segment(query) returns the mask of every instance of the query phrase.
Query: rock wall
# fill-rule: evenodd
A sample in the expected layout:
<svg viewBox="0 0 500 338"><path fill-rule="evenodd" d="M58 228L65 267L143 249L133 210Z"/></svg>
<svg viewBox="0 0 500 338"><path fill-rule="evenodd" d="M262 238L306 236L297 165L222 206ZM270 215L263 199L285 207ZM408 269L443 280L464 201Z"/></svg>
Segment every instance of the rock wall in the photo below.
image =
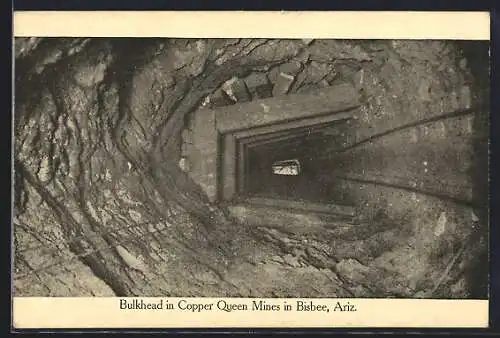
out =
<svg viewBox="0 0 500 338"><path fill-rule="evenodd" d="M224 240L224 225L230 225L216 206L210 205L201 191L178 166L178 145L185 116L199 106L205 97L233 76L240 76L285 62L300 51L302 45L297 41L257 39L212 40L138 39L71 39L30 38L16 40L15 48L16 62L15 142L16 202L14 219L16 256L14 283L16 293L22 295L79 295L84 291L72 286L79 282L93 285L101 280L102 289L99 294L135 295L152 295L206 293L209 286L188 282L194 270L220 272L231 253L230 239ZM60 279L70 287L60 288ZM93 271L88 278L88 267ZM218 285L216 291L225 287Z"/></svg>
<svg viewBox="0 0 500 338"><path fill-rule="evenodd" d="M259 98L302 92L343 81L350 81L366 93L365 115L359 116L358 140L399 125L472 104L475 90L467 63L456 46L448 42L420 41L321 41L246 39L71 39L30 38L16 39L15 160L16 175L14 227L15 257L14 287L16 295L59 296L97 295L234 295L258 294L259 280L242 292L228 274L228 266L237 263L242 244L256 236L227 218L217 205L211 204L201 190L189 177L189 164L184 158L189 149L192 112L200 107L227 105ZM404 295L413 297L420 290L432 290L437 280L442 289L441 296L464 297L472 295L464 272L485 249L485 236L461 256L452 274L447 269L461 243L472 237L472 227L486 224L484 216L478 212L479 222L469 210L443 199L377 185L345 181L345 193L371 218L383 209L392 221L405 216L389 241L391 245L380 245L365 263L402 276L398 281L409 283ZM463 169L473 164L471 120L465 118L444 121L392 135L344 154L345 171L353 175L361 165L371 170L370 176L382 173L392 182L396 175L386 175L404 169L405 178L417 176L417 185L429 176L434 178L426 185L449 182L461 182L453 188L456 196L470 200L474 183ZM332 269L347 276L355 265L350 255ZM343 247L328 236L320 236L318 247ZM403 139L410 146L407 155L401 156ZM345 248L357 248L360 242L350 242ZM387 283L388 293L395 283Z"/></svg>
<svg viewBox="0 0 500 338"><path fill-rule="evenodd" d="M407 243L377 258L375 263L408 276L414 286L423 280L424 275L432 276L428 280L439 280L459 251L464 250L468 258L477 247L487 246L487 236L479 239L488 223L487 176L488 102L481 85L488 73L485 67L473 74L467 66L467 59L446 43L429 41L392 42L387 52L386 62L377 68L365 67L352 78L367 98L363 113L356 122L356 139L350 149L330 154L332 173L332 184L337 184L341 193L370 218L382 214L406 229L410 235ZM488 51L483 44L483 53Z"/></svg>
<svg viewBox="0 0 500 338"><path fill-rule="evenodd" d="M471 70L463 50L453 43L440 41L386 41L366 42L306 41L308 47L288 63L274 67L265 73L252 74L246 78L232 78L206 99L205 104L211 107L224 106L255 99L311 90L344 81L352 83L364 96L364 103L355 123L351 126L354 135L344 149L338 152L338 145L333 145L331 153L326 153L321 164L322 180L333 187L331 192L342 196L345 203L357 206L361 215L367 219L386 218L397 223L408 233L408 242L378 258L377 264L388 270L394 270L410 278L413 289L422 279L439 280L456 253L463 249L464 239L471 237L476 238L471 247L485 247L487 238L477 239L487 225L487 183L488 95L484 90L487 67ZM484 45L475 47L487 53ZM186 133L193 134L187 125ZM390 263L395 258L400 261Z"/></svg>

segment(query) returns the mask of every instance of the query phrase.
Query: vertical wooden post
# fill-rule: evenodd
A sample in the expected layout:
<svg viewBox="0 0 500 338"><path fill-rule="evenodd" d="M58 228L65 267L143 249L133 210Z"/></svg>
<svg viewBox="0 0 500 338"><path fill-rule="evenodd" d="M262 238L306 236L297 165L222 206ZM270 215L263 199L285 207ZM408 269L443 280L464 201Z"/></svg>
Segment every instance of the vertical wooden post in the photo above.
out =
<svg viewBox="0 0 500 338"><path fill-rule="evenodd" d="M236 192L237 179L236 174L237 174L236 167L237 163L236 144L236 140L234 136L230 135L224 135L223 139L223 143L222 168L221 176L222 182L222 198L225 200L229 200L233 198Z"/></svg>

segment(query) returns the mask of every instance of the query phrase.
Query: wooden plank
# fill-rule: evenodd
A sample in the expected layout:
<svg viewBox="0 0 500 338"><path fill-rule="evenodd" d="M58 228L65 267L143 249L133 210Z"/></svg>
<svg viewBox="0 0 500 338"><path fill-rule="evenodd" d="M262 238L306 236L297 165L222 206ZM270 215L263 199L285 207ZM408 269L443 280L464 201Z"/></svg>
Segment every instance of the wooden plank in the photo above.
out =
<svg viewBox="0 0 500 338"><path fill-rule="evenodd" d="M344 206L335 204L319 203L307 201L291 200L273 198L257 197L248 197L241 201L247 204L261 205L271 207L290 209L321 213L332 214L336 214L351 217L355 215L355 208L350 206Z"/></svg>
<svg viewBox="0 0 500 338"><path fill-rule="evenodd" d="M222 169L222 198L225 200L230 200L234 195L236 193L237 175L236 167L237 163L236 145L236 141L234 137L230 135L226 135L223 139L223 146Z"/></svg>
<svg viewBox="0 0 500 338"><path fill-rule="evenodd" d="M244 143L238 142L237 166L237 190L238 194L243 194L246 188L246 184L248 173L248 162L246 146Z"/></svg>
<svg viewBox="0 0 500 338"><path fill-rule="evenodd" d="M244 142L247 146L251 146L258 145L264 143L268 143L281 141L295 138L300 137L308 133L315 134L324 130L330 129L334 127L338 128L345 128L346 122L348 119L341 122L340 121L336 121L332 123L320 124L316 124L302 127L298 128L293 128L271 133L261 134L254 135L242 138L241 135L246 135L250 133L243 133L245 132L235 133L235 134L240 142Z"/></svg>
<svg viewBox="0 0 500 338"><path fill-rule="evenodd" d="M308 93L296 94L253 101L241 104L224 107L215 110L216 122L216 128L221 133L225 133L268 125L275 124L314 117L321 115L331 114L354 108L360 105L360 96L357 90L351 85L346 83L319 89Z"/></svg>
<svg viewBox="0 0 500 338"><path fill-rule="evenodd" d="M256 227L261 226L269 228L276 228L286 232L295 233L305 233L324 232L327 230L334 229L338 232L351 230L354 225L341 216L330 214L318 213L314 213L306 211L280 209L261 205L245 204L231 204L226 206L229 213L240 222L244 226Z"/></svg>
<svg viewBox="0 0 500 338"><path fill-rule="evenodd" d="M352 118L356 111L355 109L338 113L331 114L291 121L281 123L262 127L236 131L231 133L239 140L241 139L258 136L259 135L272 134L274 133L291 131L295 129L301 129L314 126L345 120Z"/></svg>

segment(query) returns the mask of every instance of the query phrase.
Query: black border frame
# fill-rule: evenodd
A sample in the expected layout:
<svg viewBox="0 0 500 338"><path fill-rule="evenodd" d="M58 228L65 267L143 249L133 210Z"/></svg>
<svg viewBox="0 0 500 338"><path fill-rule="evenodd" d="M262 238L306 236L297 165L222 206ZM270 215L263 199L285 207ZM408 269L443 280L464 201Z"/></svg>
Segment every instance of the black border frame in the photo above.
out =
<svg viewBox="0 0 500 338"><path fill-rule="evenodd" d="M21 330L13 328L11 318L11 280L9 267L9 309L10 333L90 333L97 332L109 334L113 333L124 334L132 333L205 334L312 334L316 335L349 333L354 334L443 334L500 335L500 245L494 241L500 238L499 209L494 207L500 204L497 194L500 181L494 175L500 168L495 160L495 156L500 140L499 134L500 118L497 112L500 107L500 96L493 93L500 92L498 71L500 35L500 9L495 0L456 1L434 0L407 1L387 0L383 1L367 0L355 2L347 0L335 2L335 5L318 4L310 0L301 4L297 1L275 1L272 5L263 0L241 1L230 6L222 1L182 1L142 0L138 2L131 0L88 0L84 1L72 0L14 0L9 11L7 32L8 36L9 66L7 73L8 88L12 89L12 52L12 11L36 11L49 10L72 11L85 10L89 11L102 10L122 11L129 10L143 11L148 10L293 10L362 10L379 11L383 10L400 11L489 11L490 15L491 38L490 42L491 60L490 82L491 86L490 143L490 307L490 327L486 329L419 329L413 328L403 329L379 328L349 329L342 328L320 329L292 329L282 328L278 329L262 328L243 329L237 328L212 329L208 328L192 329L179 328L175 329L64 329L42 330L35 329ZM9 227L4 227L9 238L8 253L10 267L11 216L9 204L8 213ZM11 150L11 131L12 105L9 104L9 122L5 124L9 127L9 150ZM12 103L12 91L6 91L9 96L8 101ZM9 156L9 172L11 176L11 156ZM9 199L12 192L9 188ZM7 139L7 132L3 135Z"/></svg>

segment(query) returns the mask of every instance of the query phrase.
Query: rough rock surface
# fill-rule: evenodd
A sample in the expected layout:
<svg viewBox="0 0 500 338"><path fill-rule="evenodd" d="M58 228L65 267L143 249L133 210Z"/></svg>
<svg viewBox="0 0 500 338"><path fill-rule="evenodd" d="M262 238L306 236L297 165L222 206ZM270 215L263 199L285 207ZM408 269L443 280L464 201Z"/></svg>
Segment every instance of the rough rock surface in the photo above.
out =
<svg viewBox="0 0 500 338"><path fill-rule="evenodd" d="M311 90L340 81L350 81L366 93L365 113L359 117L357 140L428 115L471 106L479 100L474 79L458 47L449 42L419 41L315 41L252 39L146 39L142 40L21 38L15 41L16 70L15 143L14 287L16 295L57 296L110 295L181 296L376 297L469 297L477 295L470 277L476 262L485 258L486 238L474 230L486 226L486 212L399 189L345 185L365 217L357 220L356 226L337 225L320 231L289 233L266 227L246 227L225 216L224 210L209 202L186 172L189 164L178 165L184 143L189 144L189 114L203 105L223 105L258 97ZM415 140L424 140L434 147L433 168L446 168L448 145L439 142L440 129L419 130ZM371 162L357 166L387 172L397 139L369 145L371 154L388 154L383 165ZM472 165L472 132L460 134L454 148L464 168ZM470 200L474 199L468 173L461 173L457 192ZM234 100L222 87L232 78L240 79L238 89L249 89ZM437 169L431 184L444 179ZM467 130L469 121L456 122Z"/></svg>

